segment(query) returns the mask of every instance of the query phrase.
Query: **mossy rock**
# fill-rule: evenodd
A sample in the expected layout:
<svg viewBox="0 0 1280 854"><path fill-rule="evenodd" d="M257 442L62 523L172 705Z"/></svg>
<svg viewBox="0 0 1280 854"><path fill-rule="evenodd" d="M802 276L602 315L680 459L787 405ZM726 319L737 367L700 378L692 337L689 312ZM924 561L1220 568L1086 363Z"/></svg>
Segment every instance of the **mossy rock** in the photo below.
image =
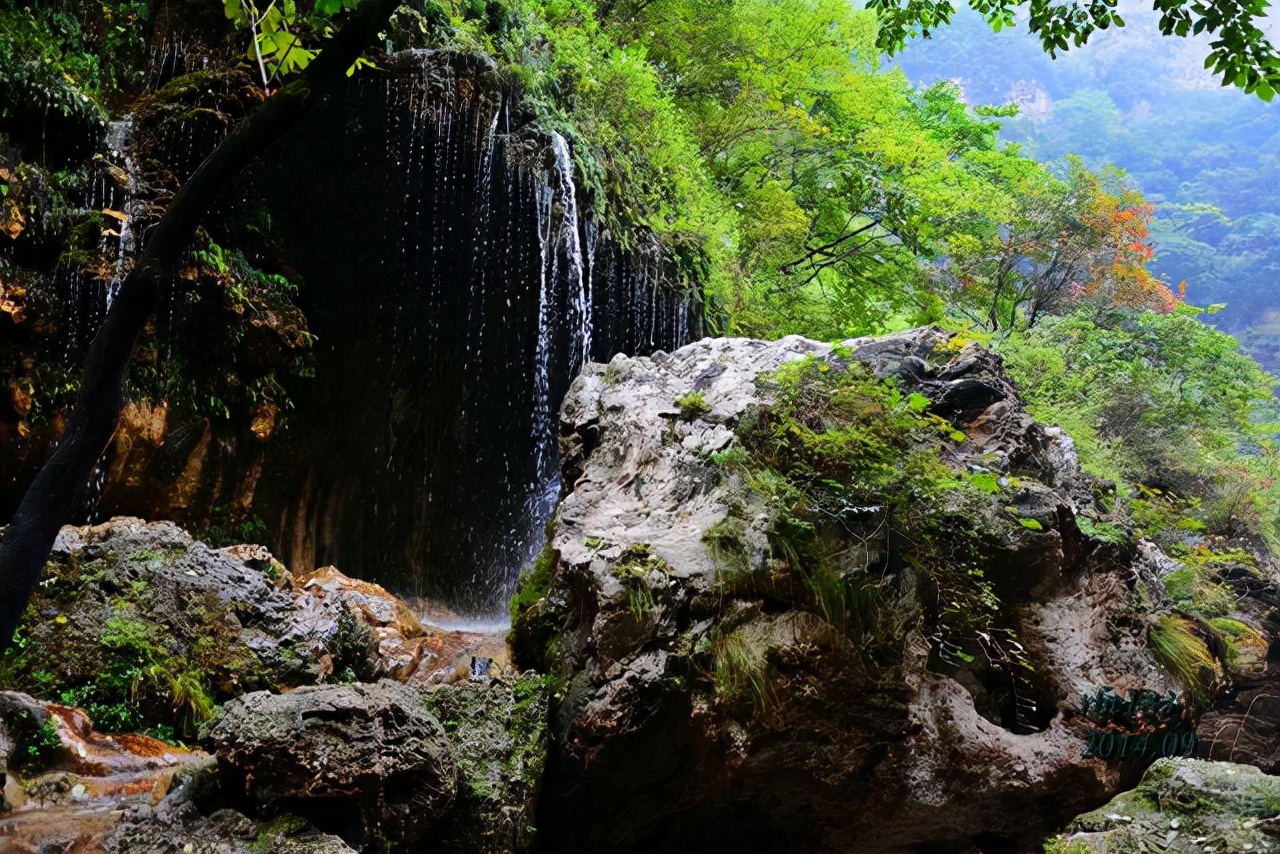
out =
<svg viewBox="0 0 1280 854"><path fill-rule="evenodd" d="M528 850L533 841L536 798L547 758L550 706L560 682L553 677L528 674L514 681L501 680L485 685L464 683L436 686L423 694L424 704L441 722L450 738L459 770L459 789L454 808L430 831L431 849L470 854L498 854Z"/></svg>
<svg viewBox="0 0 1280 854"><path fill-rule="evenodd" d="M111 732L149 730L164 738L191 738L222 702L250 691L312 684L325 678L322 659L341 663L351 632L343 633L345 606L303 612L296 592L272 562L258 560L234 549L214 550L169 523L146 523L133 519L118 519L94 528L64 528L12 645L0 655L0 686L86 710L99 730Z"/></svg>
<svg viewBox="0 0 1280 854"><path fill-rule="evenodd" d="M1280 815L1280 777L1270 776L1251 766L1186 759L1163 759L1151 766L1136 789L1121 794L1102 807L1077 817L1062 836L1050 841L1048 850L1092 853L1158 850L1184 854L1267 851L1278 845L1273 824Z"/></svg>

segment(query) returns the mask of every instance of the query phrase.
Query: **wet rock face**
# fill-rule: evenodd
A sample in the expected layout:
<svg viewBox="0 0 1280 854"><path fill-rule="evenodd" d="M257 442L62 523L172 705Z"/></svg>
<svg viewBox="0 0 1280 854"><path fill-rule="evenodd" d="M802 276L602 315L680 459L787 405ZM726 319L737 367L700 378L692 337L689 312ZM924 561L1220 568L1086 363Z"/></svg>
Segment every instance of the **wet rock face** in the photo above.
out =
<svg viewBox="0 0 1280 854"><path fill-rule="evenodd" d="M549 709L554 679L529 675L522 678L493 680L485 684L466 682L424 688L422 699L448 732L459 769L458 797L451 811L429 830L423 848L429 851L445 851L454 854L510 854L528 850L534 841L535 810L547 753Z"/></svg>
<svg viewBox="0 0 1280 854"><path fill-rule="evenodd" d="M204 738L207 745L218 757L227 789L241 792L254 803L289 808L360 846L382 841L400 849L413 843L454 801L457 784L455 760L440 723L424 709L417 691L387 679L377 684L305 687L281 696L260 691L231 701Z"/></svg>
<svg viewBox="0 0 1280 854"><path fill-rule="evenodd" d="M1208 854L1212 852L1267 852L1280 847L1280 779L1247 765L1182 759L1161 759L1148 769L1137 789L1121 794L1102 807L1076 818L1057 842L1057 850L1072 854L1101 854L1118 851L1166 851L1175 854Z"/></svg>
<svg viewBox="0 0 1280 854"><path fill-rule="evenodd" d="M88 717L80 710L37 700L20 692L0 691L0 762L4 784L3 807L0 811L0 838L6 851L40 851L101 850L120 811L150 803L166 792L173 777L208 757L138 734L111 736L94 731Z"/></svg>
<svg viewBox="0 0 1280 854"><path fill-rule="evenodd" d="M1033 423L993 355L942 332L926 329L832 347L795 337L777 342L707 339L674 352L589 367L570 390L561 418L564 497L549 549L522 591L513 635L519 664L537 663L565 679L541 815L549 850L619 851L680 850L706 843L747 851L1023 850L1078 811L1117 792L1121 771L1082 757L1084 724L1074 710L1078 693L1100 685L1171 690L1145 646L1146 623L1130 596L1146 570L1123 548L1083 534L1075 519L1101 516L1067 437Z"/></svg>
<svg viewBox="0 0 1280 854"><path fill-rule="evenodd" d="M698 296L672 253L644 233L622 242L592 221L566 140L535 127L512 84L485 55L410 50L384 61L378 75L360 75L226 192L172 287L166 287L125 391L133 401L103 462L103 476L81 519L120 515L166 518L210 532L257 521L276 554L295 571L330 563L405 595L432 597L466 613L500 612L554 502L555 410L583 358L679 347L701 326ZM0 522L9 516L56 440L77 384L77 366L104 316L108 288L130 264L121 222L140 235L168 198L263 95L251 76L220 66L219 32L173 33L165 14L157 19L159 79L190 70L135 102L117 153L85 166L95 195L65 201L86 211L42 243L76 245L75 263L35 245L36 226L55 205L28 208L24 227L5 205L37 196L34 179L20 181L0 210L0 250L18 230L30 260L19 259L18 287L0 287ZM207 70L186 67L196 57L214 60ZM317 239L337 228L342 240Z"/></svg>

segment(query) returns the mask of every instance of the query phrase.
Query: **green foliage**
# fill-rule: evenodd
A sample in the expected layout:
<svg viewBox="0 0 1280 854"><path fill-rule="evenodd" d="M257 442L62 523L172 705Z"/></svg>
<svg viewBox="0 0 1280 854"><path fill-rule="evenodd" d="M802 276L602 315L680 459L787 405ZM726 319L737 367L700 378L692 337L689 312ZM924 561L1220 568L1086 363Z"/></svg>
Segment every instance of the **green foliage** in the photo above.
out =
<svg viewBox="0 0 1280 854"><path fill-rule="evenodd" d="M146 0L102 0L86 3L57 0L37 4L5 0L0 3L0 119L52 111L90 126L101 125L105 118L105 108L124 91L136 87L145 73L143 34L147 10Z"/></svg>
<svg viewBox="0 0 1280 854"><path fill-rule="evenodd" d="M910 566L936 596L936 610L929 616L932 639L940 655L956 663L973 659L965 650L980 632L989 639L998 636L999 601L982 570L974 526L966 516L989 504L989 492L958 475L942 460L954 429L946 422L923 412L920 403L872 375L864 365L833 359L808 359L788 364L762 383L775 403L738 425L740 452L718 455L718 463L739 476L775 513L770 539L773 569L787 568L805 587L809 609L856 643L860 654L872 661L889 652L890 641L900 633L903 614L888 594L886 570L900 562ZM714 553L730 558L740 574L746 570L740 531L730 519L706 535ZM1020 659L1017 644L1006 644L1011 661ZM901 543L902 552L889 555L890 543ZM850 537L864 546L849 548Z"/></svg>
<svg viewBox="0 0 1280 854"><path fill-rule="evenodd" d="M209 518L205 524L192 526L192 533L198 539L215 548L241 544L261 544L268 541L269 534L265 521L256 514L245 515L226 505L218 505L211 509Z"/></svg>
<svg viewBox="0 0 1280 854"><path fill-rule="evenodd" d="M638 620L648 619L657 608L657 601L654 594L654 582L665 586L665 577L670 571L670 566L660 558L645 544L632 544L610 567L611 573L623 583L626 588L630 612Z"/></svg>
<svg viewBox="0 0 1280 854"><path fill-rule="evenodd" d="M237 27L248 31L250 43L245 56L258 64L263 87L268 87L278 79L304 69L317 54L316 43L332 34L334 28L331 19L337 14L355 9L357 0L319 0L311 5L311 13L304 13L294 0L272 0L260 9L258 0L223 0L225 16ZM372 65L367 59L360 58L347 72L350 76L358 67Z"/></svg>
<svg viewBox="0 0 1280 854"><path fill-rule="evenodd" d="M1172 548L1198 535L1234 536L1254 532L1274 542L1276 519L1265 508L1274 501L1277 459L1271 436L1272 378L1239 350L1238 341L1184 314L1132 313L1086 306L1067 316L1047 318L1041 326L1011 335L997 345L1032 414L1043 422L1058 424L1072 437L1084 469L1116 484L1138 530Z"/></svg>
<svg viewBox="0 0 1280 854"><path fill-rule="evenodd" d="M23 759L24 763L30 766L40 767L48 763L62 746L58 726L54 719L50 718L36 731L33 737L24 744L23 749L24 754Z"/></svg>
<svg viewBox="0 0 1280 854"><path fill-rule="evenodd" d="M183 656L170 654L159 641L155 626L138 618L133 607L121 600L105 624L99 643L108 651L108 665L93 682L65 689L58 696L62 703L84 708L98 728L106 732L139 731L150 720L156 706L167 707L181 732L191 737L200 724L212 718L216 710L203 674Z"/></svg>
<svg viewBox="0 0 1280 854"><path fill-rule="evenodd" d="M1161 34L1183 37L1205 33L1215 36L1203 67L1222 77L1223 85L1235 85L1268 102L1280 88L1280 56L1261 28L1266 18L1266 5L1244 0L1156 0L1154 7L1159 14L1158 25ZM1028 2L1024 0L981 0L968 4L983 15L995 31L1015 25L1015 17L1025 5L1029 9L1026 25L1039 39L1044 50L1052 56L1073 46L1082 47L1096 31L1126 25L1114 3ZM928 36L936 29L949 23L957 7L952 0L870 0L868 7L877 11L879 24L878 45L890 52L901 49L910 35Z"/></svg>
<svg viewBox="0 0 1280 854"><path fill-rule="evenodd" d="M749 635L746 630L740 629L726 634L718 634L712 641L712 652L714 656L714 671L713 682L717 694L731 703L743 698L749 699L756 711L763 714L777 706L777 696L772 684L772 674L767 653L767 646L763 639Z"/></svg>
<svg viewBox="0 0 1280 854"><path fill-rule="evenodd" d="M746 521L731 512L723 519L708 528L702 538L718 565L718 571L721 576L727 575L742 576L749 572L749 551L745 540L746 534ZM731 456L722 453L717 459L718 464L726 466L739 465L746 463L740 449L734 448L738 453Z"/></svg>
<svg viewBox="0 0 1280 854"><path fill-rule="evenodd" d="M1179 615L1165 615L1156 619L1148 632L1152 650L1160 666L1171 676L1182 684L1190 696L1194 696L1201 705L1208 701L1220 683L1222 668L1212 654L1201 634L1205 630L1212 632L1211 628Z"/></svg>
<svg viewBox="0 0 1280 854"><path fill-rule="evenodd" d="M1230 588L1206 578L1206 574L1196 566L1185 566L1165 576L1164 583L1166 592L1176 605L1187 609L1207 618L1222 616L1234 610L1235 597Z"/></svg>

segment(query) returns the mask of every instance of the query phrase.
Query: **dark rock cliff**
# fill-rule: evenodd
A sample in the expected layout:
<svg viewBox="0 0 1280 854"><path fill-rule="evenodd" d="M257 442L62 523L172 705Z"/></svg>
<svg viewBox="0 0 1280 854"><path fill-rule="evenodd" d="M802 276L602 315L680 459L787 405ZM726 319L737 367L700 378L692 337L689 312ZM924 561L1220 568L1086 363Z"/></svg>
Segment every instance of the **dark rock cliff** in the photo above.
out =
<svg viewBox="0 0 1280 854"><path fill-rule="evenodd" d="M484 57L414 50L391 58L378 75L363 75L226 193L187 265L164 297L131 379L134 403L85 498L85 519L122 513L177 520L206 533L266 537L289 566L337 565L411 595L426 595L466 611L500 611L521 564L534 554L555 493L554 412L583 360L675 348L701 332L698 289L658 242L640 230L622 241L592 218L591 200L576 187L572 151L565 139L537 128L512 84ZM58 433L80 361L132 251L171 194L261 94L237 73L198 70L144 94L106 136L107 149L88 162L87 198L57 202L84 206L54 217L47 175L14 153L1 162L26 219L5 238L18 264L2 273L0 377L8 398L0 422L0 520L9 514Z"/></svg>

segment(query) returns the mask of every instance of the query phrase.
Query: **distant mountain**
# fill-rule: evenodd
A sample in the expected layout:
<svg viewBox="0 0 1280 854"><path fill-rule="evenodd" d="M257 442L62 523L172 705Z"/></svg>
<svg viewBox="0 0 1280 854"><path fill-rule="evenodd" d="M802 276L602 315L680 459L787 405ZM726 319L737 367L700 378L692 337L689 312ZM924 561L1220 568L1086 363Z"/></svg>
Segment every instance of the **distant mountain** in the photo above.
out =
<svg viewBox="0 0 1280 854"><path fill-rule="evenodd" d="M1255 355L1273 370L1280 368L1280 156L1280 102L1267 104L1232 87L1223 88L1204 67L1207 41L1160 36L1153 12L1122 3L1127 26L1096 34L1089 44L1050 59L1024 27L994 34L980 16L965 8L930 40L916 39L895 61L914 83L929 84L946 78L958 82L972 104L1019 103L1020 117L1005 121L1004 137L1044 162L1075 152L1095 167L1109 162L1126 170L1148 199L1158 204L1159 215L1153 233L1158 252L1155 271L1173 284L1186 279L1188 300L1194 304L1227 303L1228 308L1210 319L1243 339Z"/></svg>

